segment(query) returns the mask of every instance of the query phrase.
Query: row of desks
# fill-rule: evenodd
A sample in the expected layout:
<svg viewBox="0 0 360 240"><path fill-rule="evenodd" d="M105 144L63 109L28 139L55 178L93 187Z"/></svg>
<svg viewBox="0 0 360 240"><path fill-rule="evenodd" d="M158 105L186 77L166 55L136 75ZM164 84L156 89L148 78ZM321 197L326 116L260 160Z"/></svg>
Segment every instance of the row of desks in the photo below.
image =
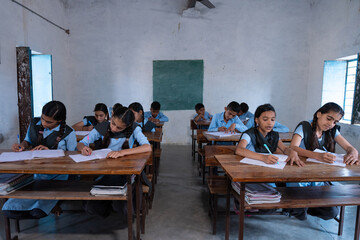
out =
<svg viewBox="0 0 360 240"><path fill-rule="evenodd" d="M222 146L210 145L204 147L205 153L205 163L207 167L213 167L220 166L224 171L228 179L227 189L226 214L226 231L225 239L229 239L230 223L230 193L232 192L231 181L238 182L241 184L242 194L240 194L239 234L238 238L243 240L244 222L244 210L253 208L257 209L262 208L278 208L279 206L296 207L298 208L307 207L309 203L320 206L331 205L335 202L340 206L356 205L360 205L360 193L359 186L339 186L337 190L318 187L313 193L310 192L306 193L308 189L302 188L287 188L287 192L292 190L297 191L296 198L292 200L284 193L281 202L270 206L269 204L255 205L247 205L245 202L245 187L246 183L261 183L266 182L270 183L283 182L303 182L336 181L360 181L360 166L356 165L343 167L336 167L328 165L309 162L304 158L301 159L306 162L305 166L301 168L295 165L291 166L287 164L283 170L244 164L240 162L243 157L234 154L236 146ZM355 239L359 239L360 227L360 210L358 206L355 229ZM317 199L313 197L318 193Z"/></svg>

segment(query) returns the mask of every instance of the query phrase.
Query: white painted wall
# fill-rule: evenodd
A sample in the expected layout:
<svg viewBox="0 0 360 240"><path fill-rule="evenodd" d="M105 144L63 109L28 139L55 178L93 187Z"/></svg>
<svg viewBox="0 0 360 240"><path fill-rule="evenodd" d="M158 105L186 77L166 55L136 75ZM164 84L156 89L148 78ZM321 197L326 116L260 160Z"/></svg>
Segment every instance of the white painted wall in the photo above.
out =
<svg viewBox="0 0 360 240"><path fill-rule="evenodd" d="M311 10L312 15L310 52L309 67L309 82L307 92L307 101L306 114L307 118L312 118L313 113L320 107L324 60L333 60L342 57L356 54L360 52L360 1L346 0L341 1L333 0L319 0L314 3ZM341 131L345 138L358 149L360 149L360 126L342 124Z"/></svg>
<svg viewBox="0 0 360 240"><path fill-rule="evenodd" d="M199 3L195 8L201 12L201 18L186 18L181 16L187 1L147 0L110 0L106 1L92 0L59 0L55 1L39 0L22 1L29 7L62 26L71 29L70 36L8 0L2 0L0 11L0 32L5 34L0 35L1 60L0 69L0 99L4 106L0 110L0 131L6 138L0 148L7 148L15 141L18 130L17 118L16 71L15 46L29 46L34 50L53 55L54 97L64 102L68 108L68 123L72 124L91 112L96 102L103 102L110 106L117 101L126 105L134 101L140 101L147 111L152 101L152 60L204 59L204 103L208 111L214 114L221 111L232 100L248 102L251 112L261 103L271 102L277 110L278 120L293 129L299 121L309 118L320 105L323 61L353 54L359 51L360 37L359 1L315 0L300 1L296 0L213 0L216 9L208 9ZM165 111L171 121L165 127L164 143L190 143L189 119L194 114L193 110L181 111ZM351 138L352 143L359 147L358 128L352 126L343 128L346 136L355 133Z"/></svg>
<svg viewBox="0 0 360 240"><path fill-rule="evenodd" d="M0 148L8 148L17 141L18 127L17 90L16 55L16 46L28 46L35 51L47 54L52 54L53 58L54 98L64 101L66 89L68 84L63 83L69 80L68 61L68 36L61 30L53 26L9 0L1 0L0 15L0 56L1 60L0 69L0 100L1 104L0 111L0 132L4 137L4 142L0 143ZM61 1L34 0L30 1L18 1L61 26L68 26L65 15L65 7Z"/></svg>
<svg viewBox="0 0 360 240"><path fill-rule="evenodd" d="M308 73L309 43L308 36L309 32L310 6L309 1L283 0L270 1L266 0L229 0L225 1L213 0L216 8L211 10L198 3L196 7L201 13L201 18L184 18L180 15L186 7L187 1L154 0L150 1L141 0L135 1L120 0L114 1L77 0L67 2L71 34L70 39L70 55L71 75L74 81L67 93L67 101L72 103L72 114L69 118L74 122L79 121L85 115L91 113L94 105L100 101L109 105L118 102L126 105L134 101L140 101L147 110L152 102L152 60L204 59L204 103L207 110L214 114L221 111L232 100L249 102L251 112L260 104L271 102L278 111L278 120L292 128L303 118L306 105L303 100L306 95ZM189 120L195 110L186 111L165 111L171 121L165 126L164 143L190 143Z"/></svg>

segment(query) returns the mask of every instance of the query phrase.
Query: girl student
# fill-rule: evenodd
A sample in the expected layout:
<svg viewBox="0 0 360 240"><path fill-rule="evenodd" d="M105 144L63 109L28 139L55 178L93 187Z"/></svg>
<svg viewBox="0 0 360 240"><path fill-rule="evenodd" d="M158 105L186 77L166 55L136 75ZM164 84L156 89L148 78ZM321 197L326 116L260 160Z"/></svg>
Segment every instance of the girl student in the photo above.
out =
<svg viewBox="0 0 360 240"><path fill-rule="evenodd" d="M34 118L29 125L25 139L19 144L15 143L12 147L13 151L37 150L54 149L61 149L70 151L74 151L76 148L76 138L75 131L66 124L66 109L63 103L56 101L51 101L44 105L42 109L42 114L40 118ZM2 209L3 212L7 217L15 219L37 219L47 216L56 205L57 201L55 200L18 199L9 199L4 205ZM35 174L33 179L46 180L68 180L68 175ZM61 212L57 212L58 215Z"/></svg>
<svg viewBox="0 0 360 240"><path fill-rule="evenodd" d="M137 102L134 102L129 105L129 109L131 109L134 114L136 123L141 126L143 132L155 132L156 130L156 124L150 121L147 120L149 119L144 118L144 112L143 108L141 104Z"/></svg>
<svg viewBox="0 0 360 240"><path fill-rule="evenodd" d="M77 123L72 126L76 131L91 131L96 125L105 121L108 121L109 117L108 109L106 105L103 103L99 103L95 105L94 112L94 116L84 116L83 120Z"/></svg>
<svg viewBox="0 0 360 240"><path fill-rule="evenodd" d="M343 109L338 104L331 102L324 105L315 112L311 121L303 121L299 123L295 130L290 146L293 149L301 156L312 158L325 162L331 163L335 160L335 156L328 152L335 152L335 144L337 143L346 151L346 155L344 157L344 163L351 165L358 164L358 151L339 133L340 126L336 125L344 115ZM290 214L295 215L302 215L305 220L306 218L306 213L327 220L332 219L337 216L339 211L338 207L320 207L318 208L312 208L306 209L302 208L298 209L290 209ZM316 186L327 185L327 182L303 182L301 183L287 183L287 186L299 186L303 187L310 186ZM324 152L312 152L316 149L324 150Z"/></svg>
<svg viewBox="0 0 360 240"><path fill-rule="evenodd" d="M279 158L271 154L264 155L259 153L268 153L268 151L264 145L265 143L269 149L273 153L278 153L288 155L287 161L292 165L295 163L300 167L304 166L304 164L299 158L296 152L290 148L285 146L279 138L278 132L273 131L274 123L275 125L276 114L275 110L273 106L269 104L260 105L256 110L254 117L255 127L249 129L243 133L237 146L236 150L236 154L244 157L248 157L254 159L262 161L269 164L276 164Z"/></svg>
<svg viewBox="0 0 360 240"><path fill-rule="evenodd" d="M125 107L120 107L115 110L110 122L106 121L98 125L82 140L77 145L79 151L84 155L90 155L93 149L89 148L89 143L95 143L95 149L109 148L113 151L107 155L107 158L116 158L127 155L139 153L150 152L152 151L151 147L147 139L143 134L140 127L135 122L135 117L133 112L129 109ZM113 210L119 213L124 221L124 226L126 226L127 212L126 201L86 201L84 207L87 212L92 215L97 215L106 218L111 212ZM102 177L97 184L104 185L126 185L126 176L112 175L107 175ZM133 147L136 140L137 147ZM125 149L125 145L128 145L129 149Z"/></svg>

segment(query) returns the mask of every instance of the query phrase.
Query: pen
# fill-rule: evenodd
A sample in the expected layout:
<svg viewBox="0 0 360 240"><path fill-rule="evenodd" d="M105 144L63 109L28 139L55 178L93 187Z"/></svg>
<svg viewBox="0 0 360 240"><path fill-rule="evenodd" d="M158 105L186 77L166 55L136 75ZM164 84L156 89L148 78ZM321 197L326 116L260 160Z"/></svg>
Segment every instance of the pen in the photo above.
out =
<svg viewBox="0 0 360 240"><path fill-rule="evenodd" d="M328 152L326 148L323 146L323 149L327 152Z"/></svg>
<svg viewBox="0 0 360 240"><path fill-rule="evenodd" d="M19 149L21 149L20 142L20 138L18 133L17 138L19 146Z"/></svg>
<svg viewBox="0 0 360 240"><path fill-rule="evenodd" d="M264 144L264 146L269 153L271 156L272 154L270 150L267 145L268 144ZM279 164L278 161L275 163Z"/></svg>

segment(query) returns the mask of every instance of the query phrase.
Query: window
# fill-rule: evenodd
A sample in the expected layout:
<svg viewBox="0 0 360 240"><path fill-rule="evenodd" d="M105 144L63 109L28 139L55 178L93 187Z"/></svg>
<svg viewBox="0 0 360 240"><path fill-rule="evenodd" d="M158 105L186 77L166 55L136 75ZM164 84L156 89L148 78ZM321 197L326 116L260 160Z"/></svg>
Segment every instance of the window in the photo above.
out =
<svg viewBox="0 0 360 240"><path fill-rule="evenodd" d="M344 110L344 116L341 122L351 124L358 124L356 119L358 115L356 111L357 107L355 104L359 101L355 101L356 94L358 95L360 94L355 92L357 80L357 75L360 76L358 67L358 63L359 55L350 56L338 59L337 60L325 61L324 66L323 86L322 95L322 105L328 102L334 102L340 105Z"/></svg>

